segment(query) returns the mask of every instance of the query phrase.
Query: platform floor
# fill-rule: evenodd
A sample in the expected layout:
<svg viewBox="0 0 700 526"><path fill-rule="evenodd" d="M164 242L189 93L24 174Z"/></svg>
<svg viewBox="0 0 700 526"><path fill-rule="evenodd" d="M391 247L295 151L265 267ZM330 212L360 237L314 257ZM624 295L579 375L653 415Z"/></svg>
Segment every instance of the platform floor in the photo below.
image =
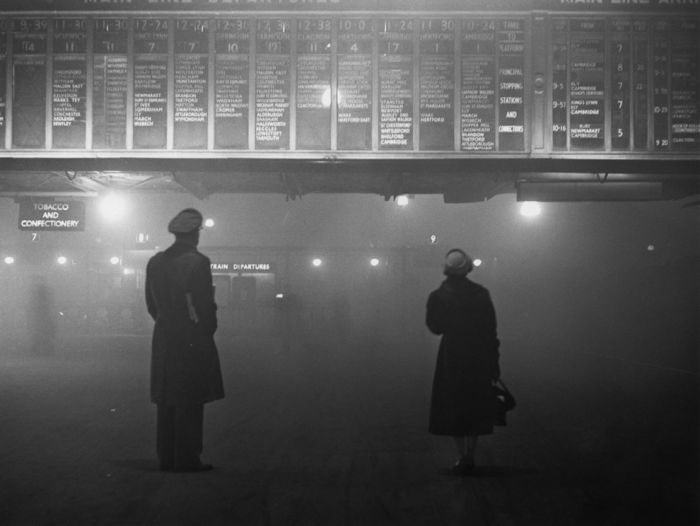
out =
<svg viewBox="0 0 700 526"><path fill-rule="evenodd" d="M158 472L154 454L155 409L148 401L149 338L144 336L76 338L65 340L53 357L27 357L16 351L0 349L0 525L320 525L697 525L700 515L698 397L698 379L696 375L550 350L528 349L525 345L503 342L503 372L520 403L505 427L482 439L477 456L479 471L472 477L456 478L447 471L454 459L451 440L427 435L427 414L437 339L426 337L404 344L381 338L336 345L295 341L286 347L274 338L243 337L220 345L227 397L205 409L205 460L215 464L213 472L188 474Z"/></svg>

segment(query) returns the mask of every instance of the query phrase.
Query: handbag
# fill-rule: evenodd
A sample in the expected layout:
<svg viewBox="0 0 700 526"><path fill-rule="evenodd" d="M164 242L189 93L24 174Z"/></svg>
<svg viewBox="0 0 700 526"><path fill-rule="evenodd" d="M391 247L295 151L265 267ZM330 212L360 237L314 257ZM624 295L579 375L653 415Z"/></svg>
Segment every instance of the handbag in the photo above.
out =
<svg viewBox="0 0 700 526"><path fill-rule="evenodd" d="M499 379L496 384L493 385L493 390L496 408L494 425L505 426L506 424L506 413L515 408L516 404L515 398L501 379Z"/></svg>

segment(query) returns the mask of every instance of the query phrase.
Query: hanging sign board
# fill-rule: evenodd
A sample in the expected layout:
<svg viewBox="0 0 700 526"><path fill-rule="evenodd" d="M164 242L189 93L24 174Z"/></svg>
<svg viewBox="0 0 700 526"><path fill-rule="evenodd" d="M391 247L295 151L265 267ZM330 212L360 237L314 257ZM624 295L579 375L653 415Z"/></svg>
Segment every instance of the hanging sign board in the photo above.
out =
<svg viewBox="0 0 700 526"><path fill-rule="evenodd" d="M275 273L275 268L274 263L264 262L212 262L210 266L213 273Z"/></svg>
<svg viewBox="0 0 700 526"><path fill-rule="evenodd" d="M77 200L56 200L50 199L30 199L19 201L19 217L18 226L20 230L27 231L85 231L85 203Z"/></svg>

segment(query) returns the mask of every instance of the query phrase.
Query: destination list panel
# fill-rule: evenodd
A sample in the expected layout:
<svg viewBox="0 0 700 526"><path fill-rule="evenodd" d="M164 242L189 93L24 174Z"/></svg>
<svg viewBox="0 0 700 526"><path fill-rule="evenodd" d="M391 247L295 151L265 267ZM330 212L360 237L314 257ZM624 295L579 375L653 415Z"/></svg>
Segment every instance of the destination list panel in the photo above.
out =
<svg viewBox="0 0 700 526"><path fill-rule="evenodd" d="M596 153L634 154L695 153L700 149L699 75L700 23L697 17L618 14L546 14L546 32L533 34L531 14L391 15L289 13L275 16L245 13L224 16L158 13L148 14L85 14L26 16L0 14L0 131L0 149L144 151L327 152L395 154L429 152L451 155L532 154L529 139L535 126L547 137L539 154ZM547 110L534 122L531 112L535 74L543 74ZM533 53L547 55L543 72L532 71Z"/></svg>

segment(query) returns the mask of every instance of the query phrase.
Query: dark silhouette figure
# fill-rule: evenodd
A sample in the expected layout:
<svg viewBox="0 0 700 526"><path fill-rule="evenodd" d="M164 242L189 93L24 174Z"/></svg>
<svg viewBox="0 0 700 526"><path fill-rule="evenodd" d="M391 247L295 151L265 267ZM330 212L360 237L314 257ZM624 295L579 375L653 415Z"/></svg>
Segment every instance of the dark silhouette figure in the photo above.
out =
<svg viewBox="0 0 700 526"><path fill-rule="evenodd" d="M161 470L188 471L200 471L212 469L211 464L203 464L200 458L203 447L203 404L225 397L218 353L213 337L218 325L209 258L197 251L202 220L201 214L192 208L181 211L170 223L168 229L176 238L173 245L152 257L148 262L146 277L146 302L149 313L155 321L152 344L151 377L151 399L157 406L157 451Z"/></svg>
<svg viewBox="0 0 700 526"><path fill-rule="evenodd" d="M453 249L448 252L445 260L444 273L447 277L439 287L428 296L426 322L431 332L442 336L439 348L434 378L430 413L429 432L438 435L453 436L459 457L453 469L456 474L464 475L474 471L476 445L478 436L492 433L495 419L495 398L493 392L493 382L499 378L499 341L497 337L495 312L488 290L468 279L467 275L473 268L472 259L461 250Z"/></svg>

